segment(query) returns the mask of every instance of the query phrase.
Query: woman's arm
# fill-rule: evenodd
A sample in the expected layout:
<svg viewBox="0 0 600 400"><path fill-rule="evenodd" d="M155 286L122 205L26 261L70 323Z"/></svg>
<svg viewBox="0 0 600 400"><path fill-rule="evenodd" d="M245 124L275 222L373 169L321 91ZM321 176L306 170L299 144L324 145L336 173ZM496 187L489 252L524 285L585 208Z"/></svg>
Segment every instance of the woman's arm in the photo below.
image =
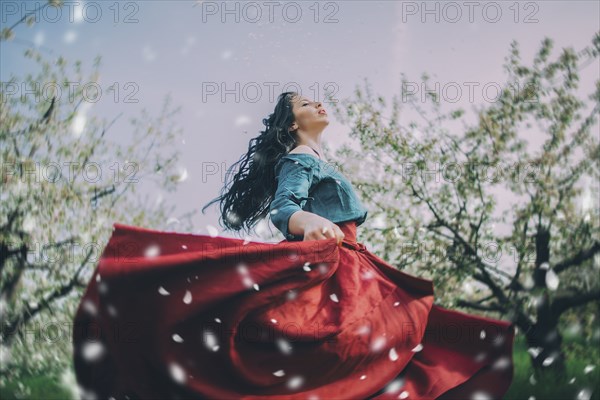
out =
<svg viewBox="0 0 600 400"><path fill-rule="evenodd" d="M319 215L302 210L305 201L309 199L308 193L313 176L313 171L310 166L295 162L293 160L285 159L278 174L278 186L273 200L270 206L271 221L283 234L288 239L292 239L294 235L303 236L303 240L316 240L336 237L340 243L344 236L340 228L335 224Z"/></svg>

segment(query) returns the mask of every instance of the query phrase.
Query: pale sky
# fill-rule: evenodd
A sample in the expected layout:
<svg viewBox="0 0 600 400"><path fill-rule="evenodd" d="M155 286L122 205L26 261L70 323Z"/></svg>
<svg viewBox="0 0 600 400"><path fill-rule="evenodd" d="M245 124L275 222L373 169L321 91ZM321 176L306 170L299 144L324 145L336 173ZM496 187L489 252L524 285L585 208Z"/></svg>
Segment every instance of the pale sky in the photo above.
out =
<svg viewBox="0 0 600 400"><path fill-rule="evenodd" d="M102 55L101 84L103 88L117 82L124 95L131 92L126 84L135 83L137 104L113 100L108 95L90 108L87 113L110 120L123 111L125 115L111 128L110 139L126 140L129 120L143 108L158 113L165 95L171 93L174 105L181 105L183 109L177 122L184 130L181 165L189 174L176 193L162 193L167 203L177 205L176 216L195 208L199 211L203 205L218 195L223 182L221 174L202 179L202 166L213 163L228 167L247 151L248 141L263 128L261 121L273 111L275 98L287 83L297 83L305 96L322 100L326 85L338 87L336 98L348 97L366 77L372 85L374 92L389 97L400 91L400 72L418 83L424 71L442 86L455 83L466 90L457 104L447 103L443 108L456 108L459 104L468 110L487 102L480 89L469 102L467 82L502 84L506 79L502 66L512 40L518 40L524 60L531 61L545 36L555 40L553 56L563 47L572 46L578 50L590 44L594 33L600 30L600 1L479 2L470 10L465 2L341 1L253 2L168 1L70 2L60 15L50 11L30 28L23 24L15 29L15 40L1 45L0 79L5 82L13 74L24 74L33 66L23 60L22 53L31 42L47 54L62 55L72 61L79 59L90 72L94 56ZM10 26L41 1L2 1L1 27ZM333 119L322 137L332 149L347 141L348 129ZM206 225L218 226L218 205L214 204L204 216L199 212L193 220L196 232L207 233ZM581 93L590 94L600 68L597 62L582 71ZM222 102L220 94L207 94L207 88L222 86L235 93L239 82L239 102L231 92ZM269 87L274 87L274 98L269 98ZM242 87L251 89L243 96Z"/></svg>

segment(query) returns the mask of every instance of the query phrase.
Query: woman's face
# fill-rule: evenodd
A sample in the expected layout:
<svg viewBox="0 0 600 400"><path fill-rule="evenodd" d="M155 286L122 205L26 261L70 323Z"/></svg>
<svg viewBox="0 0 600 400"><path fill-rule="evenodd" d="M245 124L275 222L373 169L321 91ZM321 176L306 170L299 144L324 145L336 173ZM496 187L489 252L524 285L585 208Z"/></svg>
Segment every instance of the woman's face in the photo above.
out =
<svg viewBox="0 0 600 400"><path fill-rule="evenodd" d="M293 106L292 111L295 117L295 126L292 126L292 130L296 128L303 131L322 131L329 123L328 116L323 107L321 102L314 102L303 96L295 96L292 100L292 104Z"/></svg>

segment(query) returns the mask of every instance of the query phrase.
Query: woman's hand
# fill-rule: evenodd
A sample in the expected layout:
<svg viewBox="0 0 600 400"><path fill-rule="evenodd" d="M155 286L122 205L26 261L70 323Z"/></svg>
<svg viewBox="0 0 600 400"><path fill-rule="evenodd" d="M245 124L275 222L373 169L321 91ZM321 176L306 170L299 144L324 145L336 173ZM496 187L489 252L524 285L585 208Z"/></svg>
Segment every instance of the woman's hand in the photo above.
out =
<svg viewBox="0 0 600 400"><path fill-rule="evenodd" d="M338 246L340 246L345 235L339 227L339 226L327 219L313 213L300 210L290 216L289 223L289 232L295 235L303 235L303 240L321 240L325 239L336 238Z"/></svg>
<svg viewBox="0 0 600 400"><path fill-rule="evenodd" d="M338 246L341 245L345 235L339 227L339 226L325 218L319 216L314 214L305 222L304 235L303 241L312 240L321 240L325 239L336 238Z"/></svg>

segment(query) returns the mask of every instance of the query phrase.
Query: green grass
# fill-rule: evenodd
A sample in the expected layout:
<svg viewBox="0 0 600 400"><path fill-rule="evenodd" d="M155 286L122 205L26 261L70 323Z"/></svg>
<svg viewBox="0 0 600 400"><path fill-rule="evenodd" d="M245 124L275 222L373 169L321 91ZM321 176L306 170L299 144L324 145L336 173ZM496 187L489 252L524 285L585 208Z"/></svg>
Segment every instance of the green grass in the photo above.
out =
<svg viewBox="0 0 600 400"><path fill-rule="evenodd" d="M8 382L5 386L0 388L0 399L4 400L21 399L63 400L72 399L73 397L70 393L60 382L60 375L51 373L46 375L26 377L20 382L29 389L27 397L18 397L19 390L18 386L18 382Z"/></svg>
<svg viewBox="0 0 600 400"><path fill-rule="evenodd" d="M568 376L565 383L554 379L548 378L544 380L539 379L535 385L530 384L530 378L532 371L526 345L524 339L521 335L516 335L513 356L515 369L513 383L504 400L526 400L533 396L536 400L547 399L568 399L579 400L584 398L577 395L583 389L589 390L592 394L591 399L600 400L600 351L597 346L592 346L577 340L565 339L564 346L567 353L567 366ZM26 399L63 400L72 398L70 391L61 385L60 373L50 373L45 375L24 377L21 383L31 391ZM4 387L0 388L0 400L23 399L18 396L18 382L8 382ZM583 369L588 365L597 365L592 372L585 374ZM575 381L572 385L568 383L574 376Z"/></svg>
<svg viewBox="0 0 600 400"><path fill-rule="evenodd" d="M589 397L578 397L579 392L586 388L592 395L589 399L600 400L600 366L598 361L600 357L600 350L595 346L586 345L583 341L564 339L563 344L567 359L567 379L563 383L550 377L541 379L539 377L533 386L530 382L530 377L533 373L530 360L530 355L527 351L525 340L522 335L516 335L515 340L513 358L515 369L513 383L505 396L505 400L527 400L532 395L536 400L547 399L571 399L576 400L585 399ZM588 365L596 365L595 369L587 374L584 373L584 368ZM575 377L575 381L569 385L569 381Z"/></svg>

